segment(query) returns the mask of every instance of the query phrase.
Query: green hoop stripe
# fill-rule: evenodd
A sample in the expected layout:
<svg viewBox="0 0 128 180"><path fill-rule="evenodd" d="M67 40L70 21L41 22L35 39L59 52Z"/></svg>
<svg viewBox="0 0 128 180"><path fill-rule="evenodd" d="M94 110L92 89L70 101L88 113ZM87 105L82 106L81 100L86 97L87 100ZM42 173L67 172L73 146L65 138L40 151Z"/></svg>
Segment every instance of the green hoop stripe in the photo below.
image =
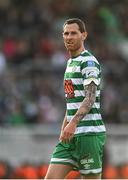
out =
<svg viewBox="0 0 128 180"><path fill-rule="evenodd" d="M97 108L92 108L89 112L88 114L100 114L100 108L95 109ZM67 115L70 116L76 115L75 114L77 111L77 109L71 109L69 110L68 108L67 113Z"/></svg>

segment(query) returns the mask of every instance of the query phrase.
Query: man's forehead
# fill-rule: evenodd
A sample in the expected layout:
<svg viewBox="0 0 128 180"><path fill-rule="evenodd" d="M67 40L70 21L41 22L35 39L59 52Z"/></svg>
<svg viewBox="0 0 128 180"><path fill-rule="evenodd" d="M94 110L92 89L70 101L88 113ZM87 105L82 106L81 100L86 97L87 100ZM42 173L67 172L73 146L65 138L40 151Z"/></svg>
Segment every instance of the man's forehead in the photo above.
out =
<svg viewBox="0 0 128 180"><path fill-rule="evenodd" d="M66 24L63 29L65 31L79 31L79 26L75 23L71 24Z"/></svg>

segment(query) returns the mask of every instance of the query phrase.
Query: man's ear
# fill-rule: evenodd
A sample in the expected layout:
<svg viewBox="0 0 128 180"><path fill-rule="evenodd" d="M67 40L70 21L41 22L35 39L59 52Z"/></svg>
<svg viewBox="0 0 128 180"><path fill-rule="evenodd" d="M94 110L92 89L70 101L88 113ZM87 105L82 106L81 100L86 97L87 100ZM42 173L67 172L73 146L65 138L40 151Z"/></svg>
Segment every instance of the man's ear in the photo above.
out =
<svg viewBox="0 0 128 180"><path fill-rule="evenodd" d="M87 37L88 33L87 32L83 32L82 35L83 42Z"/></svg>

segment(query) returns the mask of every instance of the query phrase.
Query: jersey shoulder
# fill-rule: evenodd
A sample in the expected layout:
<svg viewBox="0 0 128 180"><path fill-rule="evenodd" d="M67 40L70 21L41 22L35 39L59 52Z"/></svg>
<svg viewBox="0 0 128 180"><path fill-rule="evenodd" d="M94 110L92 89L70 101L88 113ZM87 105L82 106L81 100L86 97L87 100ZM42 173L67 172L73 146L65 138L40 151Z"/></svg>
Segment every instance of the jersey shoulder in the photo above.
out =
<svg viewBox="0 0 128 180"><path fill-rule="evenodd" d="M83 62L84 61L93 61L97 63L98 65L99 63L99 62L95 56L90 52L89 51L85 51L85 52L81 54Z"/></svg>
<svg viewBox="0 0 128 180"><path fill-rule="evenodd" d="M88 69L91 70L93 69L94 71L94 69L99 71L97 72L101 72L101 65L100 64L94 55L88 51L87 51L81 54L82 59L81 62L81 68L80 68L82 72L83 69L86 70Z"/></svg>

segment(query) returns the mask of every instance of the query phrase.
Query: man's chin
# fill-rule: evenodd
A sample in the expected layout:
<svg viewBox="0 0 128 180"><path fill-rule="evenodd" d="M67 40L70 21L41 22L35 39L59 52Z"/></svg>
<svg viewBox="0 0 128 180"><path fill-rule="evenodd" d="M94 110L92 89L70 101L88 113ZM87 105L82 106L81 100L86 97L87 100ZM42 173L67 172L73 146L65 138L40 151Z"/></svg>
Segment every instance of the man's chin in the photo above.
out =
<svg viewBox="0 0 128 180"><path fill-rule="evenodd" d="M74 47L66 47L68 51L75 51Z"/></svg>

